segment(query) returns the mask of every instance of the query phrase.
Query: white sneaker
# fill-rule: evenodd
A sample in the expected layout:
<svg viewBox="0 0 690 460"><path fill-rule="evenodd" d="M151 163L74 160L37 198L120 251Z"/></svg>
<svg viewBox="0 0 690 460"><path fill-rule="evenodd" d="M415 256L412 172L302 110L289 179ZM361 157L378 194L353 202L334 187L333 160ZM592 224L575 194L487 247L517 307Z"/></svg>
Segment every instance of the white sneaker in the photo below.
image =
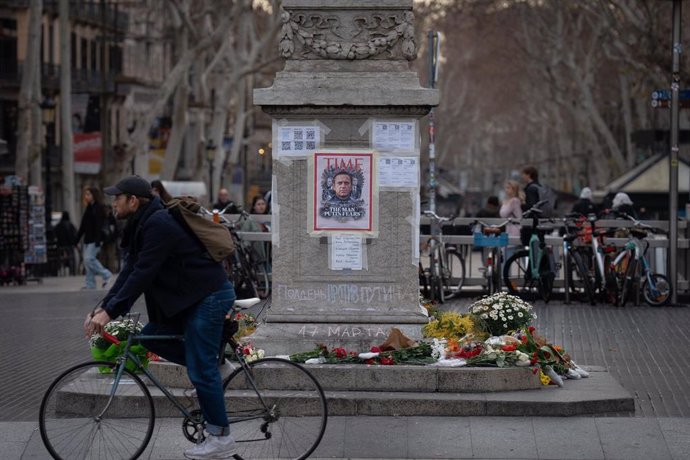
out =
<svg viewBox="0 0 690 460"><path fill-rule="evenodd" d="M221 378L221 382L225 381L230 375L234 371L234 367L226 358L224 363L218 367L220 374ZM197 396L197 392L195 388L191 390L185 390L184 395L189 398L194 398Z"/></svg>
<svg viewBox="0 0 690 460"><path fill-rule="evenodd" d="M183 453L186 458L199 460L212 459L226 459L233 458L236 452L236 444L231 435L223 436L216 436L210 435L201 443Z"/></svg>

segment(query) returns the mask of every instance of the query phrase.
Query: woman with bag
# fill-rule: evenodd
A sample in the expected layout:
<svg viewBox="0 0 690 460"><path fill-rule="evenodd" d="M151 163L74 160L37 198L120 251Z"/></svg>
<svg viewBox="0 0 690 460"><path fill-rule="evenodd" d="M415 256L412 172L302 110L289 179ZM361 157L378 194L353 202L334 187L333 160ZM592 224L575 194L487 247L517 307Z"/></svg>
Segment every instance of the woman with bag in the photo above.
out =
<svg viewBox="0 0 690 460"><path fill-rule="evenodd" d="M101 264L97 258L99 252L103 241L103 228L108 222L102 200L102 196L99 189L92 187L86 187L83 192L83 202L86 206L76 238L75 244L78 244L82 237L84 238L82 249L83 261L86 272L86 286L82 289L96 289L96 276L101 276L103 280L101 287L105 288L112 277L112 273Z"/></svg>

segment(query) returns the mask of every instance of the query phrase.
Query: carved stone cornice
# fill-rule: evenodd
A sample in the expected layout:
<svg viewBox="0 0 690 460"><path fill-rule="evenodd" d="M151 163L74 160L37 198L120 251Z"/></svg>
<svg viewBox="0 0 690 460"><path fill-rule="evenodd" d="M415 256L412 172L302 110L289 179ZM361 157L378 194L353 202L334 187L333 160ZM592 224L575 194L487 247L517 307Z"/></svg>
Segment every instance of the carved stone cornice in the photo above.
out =
<svg viewBox="0 0 690 460"><path fill-rule="evenodd" d="M353 3L344 1L341 8L331 8L312 11L287 5L282 14L282 27L279 42L279 50L282 56L288 59L306 60L311 59L354 60L372 59L413 61L416 57L417 47L414 35L414 15L410 8L394 7L365 10L347 5Z"/></svg>
<svg viewBox="0 0 690 460"><path fill-rule="evenodd" d="M267 114L275 118L288 117L299 117L304 116L305 118L322 117L326 118L330 116L341 118L350 116L355 117L383 115L382 116L418 117L417 118L425 116L430 111L430 106L389 106L311 106L262 105L262 110Z"/></svg>

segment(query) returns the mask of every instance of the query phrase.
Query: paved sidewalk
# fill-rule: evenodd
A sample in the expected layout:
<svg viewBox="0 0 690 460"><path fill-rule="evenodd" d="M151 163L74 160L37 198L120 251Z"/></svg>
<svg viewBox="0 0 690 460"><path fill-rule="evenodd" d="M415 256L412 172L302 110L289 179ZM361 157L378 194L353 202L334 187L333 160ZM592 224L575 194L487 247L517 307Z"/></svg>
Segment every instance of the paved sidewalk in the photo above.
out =
<svg viewBox="0 0 690 460"><path fill-rule="evenodd" d="M329 419L326 435L312 458L323 458L470 459L568 459L677 460L686 459L690 444L690 420L678 418L612 418L480 417L333 417ZM2 422L0 426L0 458L4 460L42 460L50 458L42 444L35 422ZM191 445L182 437L179 419L158 419L155 434L142 458L162 460L183 459L182 451Z"/></svg>
<svg viewBox="0 0 690 460"><path fill-rule="evenodd" d="M635 397L636 411L634 417L627 416L559 418L535 417L331 417L324 440L315 455L324 458L471 458L538 459L685 459L690 451L690 355L682 352L690 343L690 308L654 308L643 306L620 309L604 305L565 304L555 301L548 304L534 302L539 317L535 325L546 336L565 347L581 365L603 366ZM3 353L0 357L0 381L5 380L0 405L0 460L48 459L34 419L47 374L65 365L46 361L49 357L16 347L27 334L41 347L59 346L66 350L81 349L83 339L70 329L82 318L84 306L104 294L104 290L80 291L84 277L45 278L41 284L0 287L1 312L13 321L6 324L0 337ZM178 419L158 419L155 435L144 459L181 459L185 444ZM472 299L459 299L446 307L463 311ZM57 318L54 304L64 304L63 298L79 304L68 308L62 307ZM41 381L33 382L35 366L46 370ZM38 301L26 302L35 293Z"/></svg>

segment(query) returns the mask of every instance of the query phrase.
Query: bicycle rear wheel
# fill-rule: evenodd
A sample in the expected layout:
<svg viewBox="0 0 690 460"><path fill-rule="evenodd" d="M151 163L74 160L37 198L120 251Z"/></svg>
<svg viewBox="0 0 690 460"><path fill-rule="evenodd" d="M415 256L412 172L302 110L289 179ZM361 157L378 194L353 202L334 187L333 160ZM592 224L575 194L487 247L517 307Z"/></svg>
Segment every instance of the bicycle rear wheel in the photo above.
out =
<svg viewBox="0 0 690 460"><path fill-rule="evenodd" d="M535 298L538 290L538 280L532 277L529 262L529 250L520 250L516 252L507 260L503 269L503 276L504 282L510 294L518 296L526 300L531 300Z"/></svg>
<svg viewBox="0 0 690 460"><path fill-rule="evenodd" d="M267 267L265 262L261 262L256 264L254 268L256 279L256 289L258 297L262 299L266 299L270 293L270 284L269 277L267 271Z"/></svg>
<svg viewBox="0 0 690 460"><path fill-rule="evenodd" d="M568 276L569 286L571 292L578 295L582 298L587 298L591 305L595 305L595 294L591 279L588 271L580 253L576 251L572 251L570 257L571 261L570 266L566 268L566 276Z"/></svg>
<svg viewBox="0 0 690 460"><path fill-rule="evenodd" d="M237 454L244 458L282 458L305 459L316 449L324 434L327 421L327 405L324 393L318 382L308 371L298 364L278 358L266 358L248 363L249 371L242 367L238 368L225 383L230 431L237 443ZM256 384L256 392L252 386Z"/></svg>
<svg viewBox="0 0 690 460"><path fill-rule="evenodd" d="M618 299L617 306L624 307L632 292L634 286L635 286L637 266L637 261L633 257L632 253L624 272L619 274L619 282L620 292Z"/></svg>
<svg viewBox="0 0 690 460"><path fill-rule="evenodd" d="M465 281L465 264L462 255L454 250L446 249L445 255L446 259L444 265L445 275L444 273L445 298L449 298L459 294Z"/></svg>
<svg viewBox="0 0 690 460"><path fill-rule="evenodd" d="M148 390L140 378L130 371L125 370L111 399L116 364L107 362L87 362L70 368L53 381L42 400L39 415L40 434L45 446L53 458L67 460L76 459L100 459L104 458L135 459L141 455L149 442L153 432L155 415L153 400Z"/></svg>

